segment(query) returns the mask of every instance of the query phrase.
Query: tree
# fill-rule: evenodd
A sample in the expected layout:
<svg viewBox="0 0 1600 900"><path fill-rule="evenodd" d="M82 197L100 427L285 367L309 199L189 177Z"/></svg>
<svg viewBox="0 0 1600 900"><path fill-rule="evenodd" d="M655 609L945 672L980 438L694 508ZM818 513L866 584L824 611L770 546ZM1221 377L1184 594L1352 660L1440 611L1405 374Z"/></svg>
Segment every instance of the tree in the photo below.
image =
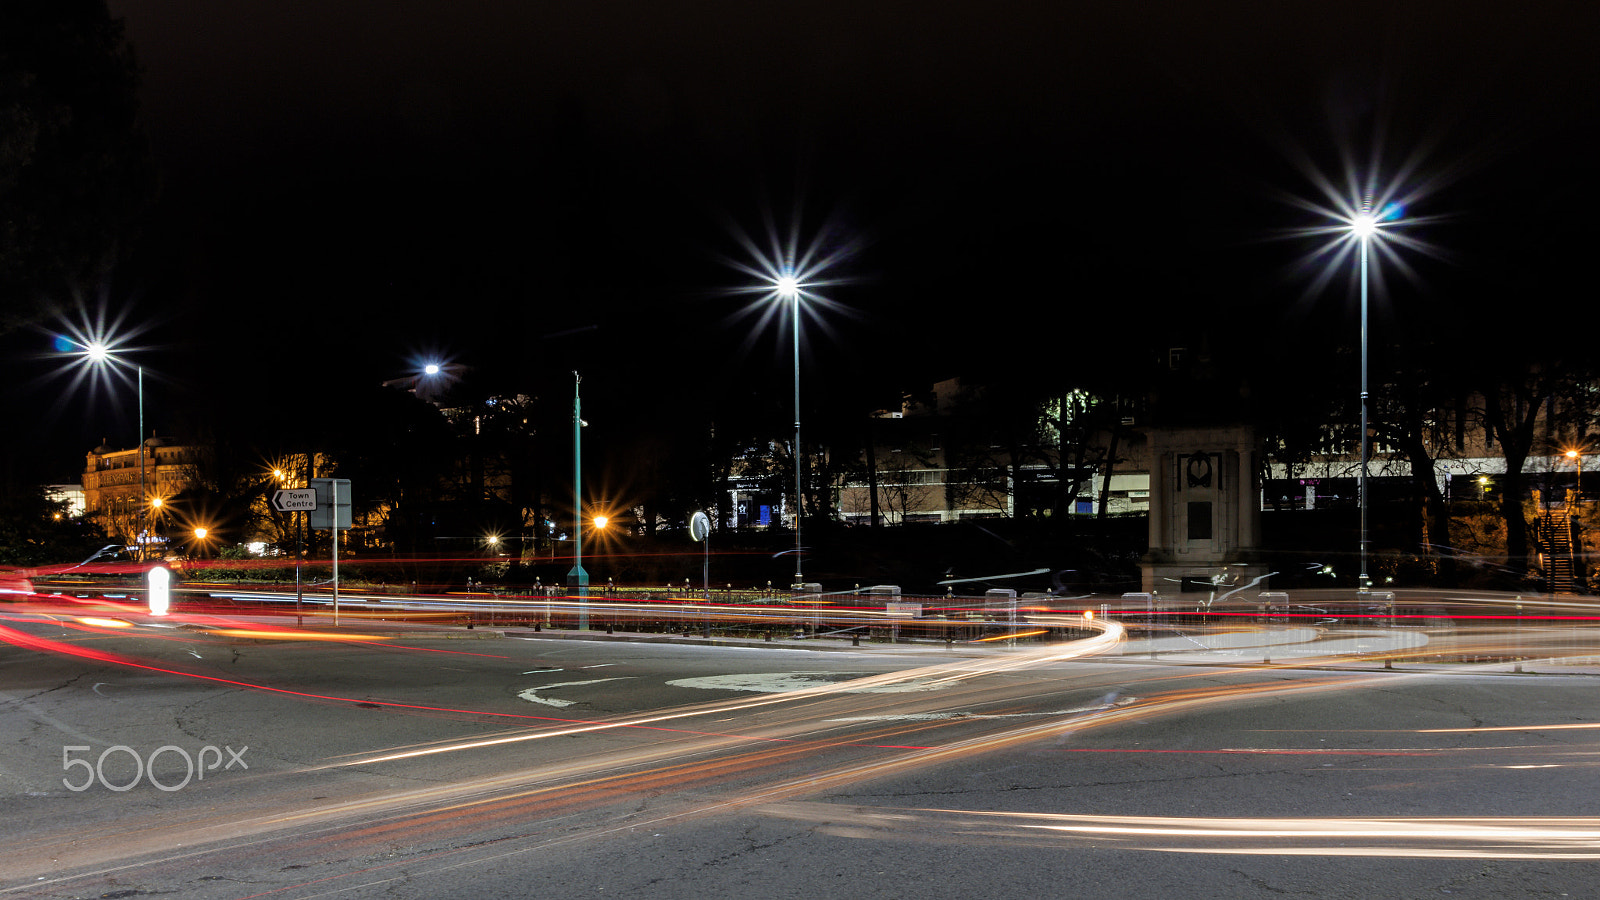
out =
<svg viewBox="0 0 1600 900"><path fill-rule="evenodd" d="M31 566L44 564L82 561L108 541L105 534L88 521L70 516L66 503L50 500L41 487L0 496L0 564L16 566Z"/></svg>
<svg viewBox="0 0 1600 900"><path fill-rule="evenodd" d="M1433 329L1433 333L1415 327L1402 336L1406 352L1394 355L1403 362L1384 368L1388 374L1373 403L1377 411L1372 424L1374 443L1393 447L1408 464L1413 496L1418 504L1419 542L1425 554L1435 556L1440 578L1446 583L1453 581L1455 552L1435 549L1451 547L1451 508L1440 485L1438 463L1452 456L1456 438L1452 430L1464 428L1472 390L1454 342Z"/></svg>
<svg viewBox="0 0 1600 900"><path fill-rule="evenodd" d="M1012 508L1016 517L1070 516L1073 504L1103 468L1114 463L1114 437L1120 427L1121 409L1115 400L1079 387L1052 387L1037 381L1006 380L992 383L966 397L953 419L950 459L953 503Z"/></svg>
<svg viewBox="0 0 1600 900"><path fill-rule="evenodd" d="M448 421L438 409L408 393L373 384L348 389L341 414L334 419L323 450L332 461L331 471L317 471L316 476L350 479L354 515L379 519L390 550L432 553L439 528L439 505L454 493L448 477L456 468L458 446Z"/></svg>
<svg viewBox="0 0 1600 900"><path fill-rule="evenodd" d="M218 429L209 422L189 435L185 442L196 449L184 466L185 489L164 500L160 514L153 519L153 530L165 536L173 546L193 543L196 529L205 528L209 543L232 544L259 537L265 528L277 533L268 511L267 500L277 483L270 469L264 464L262 454L248 436L237 431Z"/></svg>
<svg viewBox="0 0 1600 900"><path fill-rule="evenodd" d="M1580 383L1574 380L1567 367L1554 363L1548 365L1536 364L1526 370L1507 366L1484 367L1482 376L1483 418L1498 444L1505 461L1505 473L1501 476L1500 511L1505 524L1508 565L1517 572L1527 572L1529 541L1528 524L1523 505L1524 496L1530 488L1524 469L1539 443L1541 423L1554 428L1560 415L1559 398L1574 396Z"/></svg>

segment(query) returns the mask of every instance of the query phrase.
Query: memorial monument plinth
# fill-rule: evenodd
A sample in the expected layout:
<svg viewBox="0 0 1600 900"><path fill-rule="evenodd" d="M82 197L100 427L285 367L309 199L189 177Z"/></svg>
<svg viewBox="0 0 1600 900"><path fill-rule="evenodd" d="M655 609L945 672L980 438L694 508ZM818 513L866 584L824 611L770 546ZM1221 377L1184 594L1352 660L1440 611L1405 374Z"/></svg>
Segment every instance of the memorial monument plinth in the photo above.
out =
<svg viewBox="0 0 1600 900"><path fill-rule="evenodd" d="M1267 573L1259 561L1260 517L1257 439L1253 429L1242 424L1202 427L1156 427L1148 430L1151 454L1149 548L1141 563L1143 591L1167 594L1240 588Z"/></svg>

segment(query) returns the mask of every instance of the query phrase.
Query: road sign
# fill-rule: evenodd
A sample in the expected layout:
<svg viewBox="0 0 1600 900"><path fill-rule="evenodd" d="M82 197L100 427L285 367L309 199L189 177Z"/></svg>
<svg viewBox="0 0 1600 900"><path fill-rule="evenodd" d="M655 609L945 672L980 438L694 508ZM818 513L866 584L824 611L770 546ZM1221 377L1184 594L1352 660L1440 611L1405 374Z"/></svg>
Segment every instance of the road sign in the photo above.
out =
<svg viewBox="0 0 1600 900"><path fill-rule="evenodd" d="M275 491L272 498L272 505L275 510L282 512L305 511L313 511L317 509L316 494L315 489L280 489Z"/></svg>
<svg viewBox="0 0 1600 900"><path fill-rule="evenodd" d="M310 482L316 494L316 506L311 512L309 524L311 528L318 530L342 530L351 528L351 493L349 479L312 478Z"/></svg>

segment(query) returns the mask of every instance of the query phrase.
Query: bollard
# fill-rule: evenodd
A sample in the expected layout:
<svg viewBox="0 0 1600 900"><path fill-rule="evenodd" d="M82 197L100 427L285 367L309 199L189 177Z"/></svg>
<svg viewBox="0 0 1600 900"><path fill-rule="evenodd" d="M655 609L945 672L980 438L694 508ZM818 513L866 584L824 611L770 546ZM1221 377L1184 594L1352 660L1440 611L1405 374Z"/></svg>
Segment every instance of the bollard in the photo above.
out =
<svg viewBox="0 0 1600 900"><path fill-rule="evenodd" d="M860 637L859 633L852 633L852 647L859 647L860 643Z"/></svg>
<svg viewBox="0 0 1600 900"><path fill-rule="evenodd" d="M1514 672L1519 674L1523 671L1521 654L1522 650L1522 605L1520 602L1516 604L1517 616L1517 631L1516 650Z"/></svg>

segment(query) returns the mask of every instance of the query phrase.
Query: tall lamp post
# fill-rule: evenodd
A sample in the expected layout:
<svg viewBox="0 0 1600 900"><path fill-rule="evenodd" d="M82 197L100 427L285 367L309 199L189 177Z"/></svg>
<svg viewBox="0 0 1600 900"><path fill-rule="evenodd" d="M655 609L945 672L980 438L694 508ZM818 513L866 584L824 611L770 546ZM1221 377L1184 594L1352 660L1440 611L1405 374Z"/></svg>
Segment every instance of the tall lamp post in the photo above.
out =
<svg viewBox="0 0 1600 900"><path fill-rule="evenodd" d="M589 577L582 564L582 539L583 535L581 445L581 430L583 423L581 415L581 375L574 370L573 436L574 458L574 515L573 520L574 564L567 576L568 587L573 588L578 599L578 613L577 626L580 631L588 629L588 610L587 601Z"/></svg>
<svg viewBox="0 0 1600 900"><path fill-rule="evenodd" d="M149 510L149 499L146 482L143 388L143 367L136 364L138 424L138 444L140 483L140 512L138 546L138 558L141 563L145 558L145 548L148 538ZM93 365L102 366L120 361L107 345L99 342L92 342L84 346L82 353Z"/></svg>
<svg viewBox="0 0 1600 900"><path fill-rule="evenodd" d="M779 297L790 302L792 314L794 413L794 444L795 480L796 486L794 519L796 573L794 583L797 591L804 583L802 568L803 556L801 533L801 521L803 513L803 456L801 444L800 367L800 304L801 294L799 280L792 275L785 275L778 279L775 286Z"/></svg>
<svg viewBox="0 0 1600 900"><path fill-rule="evenodd" d="M1360 272L1360 354L1361 358L1360 397L1361 466L1358 491L1360 512L1359 525L1359 545L1360 567L1358 589L1364 591L1371 587L1368 565L1369 538L1368 525L1368 487L1370 448L1369 426L1368 347L1369 244L1379 225L1369 206L1364 206L1361 212L1350 219L1348 226L1350 234L1359 242Z"/></svg>

